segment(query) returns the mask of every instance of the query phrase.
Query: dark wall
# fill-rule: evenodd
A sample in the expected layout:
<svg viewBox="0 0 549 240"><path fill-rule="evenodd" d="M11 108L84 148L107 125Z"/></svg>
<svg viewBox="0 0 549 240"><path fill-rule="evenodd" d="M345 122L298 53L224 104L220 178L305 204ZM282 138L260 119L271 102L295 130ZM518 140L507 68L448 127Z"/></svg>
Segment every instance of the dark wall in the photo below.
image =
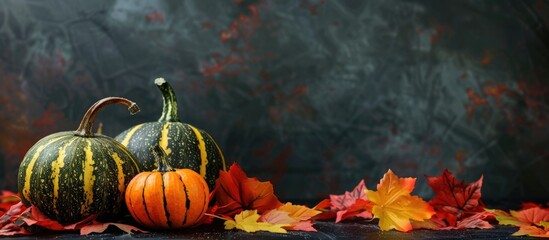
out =
<svg viewBox="0 0 549 240"><path fill-rule="evenodd" d="M415 192L424 197L431 195L422 175L437 175L446 167L460 178L472 181L484 174L483 198L495 200L549 200L549 122L547 118L549 110L549 1L400 1L396 0L374 1L271 1L213 1L51 1L32 1L0 1L0 148L1 188L16 189L16 171L26 150L40 138L57 131L75 130L85 110L98 99L108 96L124 96L137 102L143 111L131 117L123 107L106 108L99 116L105 134L113 136L135 124L156 120L160 115L162 100L152 80L162 75L172 83L178 95L182 119L209 132L218 142L229 160L238 162L250 175L274 182L277 195L284 200L314 200L352 188L361 178L367 178L367 187L372 188L389 167L399 175L419 177Z"/></svg>

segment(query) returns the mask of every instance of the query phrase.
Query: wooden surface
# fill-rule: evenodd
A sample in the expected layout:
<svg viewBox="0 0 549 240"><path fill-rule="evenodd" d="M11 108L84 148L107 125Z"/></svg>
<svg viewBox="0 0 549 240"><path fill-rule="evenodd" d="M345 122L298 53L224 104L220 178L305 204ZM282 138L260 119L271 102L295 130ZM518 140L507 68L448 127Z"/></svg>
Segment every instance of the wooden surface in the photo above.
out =
<svg viewBox="0 0 549 240"><path fill-rule="evenodd" d="M515 227L499 226L494 229L488 229L482 230L478 229L466 230L439 231L425 230L416 230L406 233L394 231L380 231L376 222L358 221L351 221L337 224L330 222L316 222L314 226L319 232L311 232L291 231L287 234L276 234L264 232L252 233L248 233L241 231L232 230L230 231L224 230L221 222L216 222L211 225L205 225L195 229L173 232L153 232L145 234L124 234L116 230L103 234L97 234L86 236L81 236L76 233L54 234L48 234L44 233L31 236L20 237L17 239L35 239L38 237L42 238L63 239L84 238L91 239L125 239L129 238L152 239L257 239L261 240L266 239L525 239L521 237L513 237L510 235L519 229Z"/></svg>

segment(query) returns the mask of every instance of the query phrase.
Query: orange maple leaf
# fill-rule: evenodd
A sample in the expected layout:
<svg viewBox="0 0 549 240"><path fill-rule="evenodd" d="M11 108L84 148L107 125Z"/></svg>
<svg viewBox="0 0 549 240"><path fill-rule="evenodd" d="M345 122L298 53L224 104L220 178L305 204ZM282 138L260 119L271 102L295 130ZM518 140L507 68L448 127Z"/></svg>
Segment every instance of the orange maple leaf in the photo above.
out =
<svg viewBox="0 0 549 240"><path fill-rule="evenodd" d="M432 217L435 213L432 207L422 199L417 196L410 195L414 187L416 178L400 178L389 169L377 186L377 191L367 190L366 194L369 200L374 204L372 212L375 218L379 218L379 226L383 231L393 229L406 232L411 230L412 226L409 220L423 221Z"/></svg>
<svg viewBox="0 0 549 240"><path fill-rule="evenodd" d="M549 209L537 207L534 207L526 209L517 211L510 210L510 214L504 211L496 209L485 209L487 211L494 214L496 218L500 225L511 225L520 227L525 226L529 226L533 224L538 224L541 222L545 222L549 221Z"/></svg>
<svg viewBox="0 0 549 240"><path fill-rule="evenodd" d="M545 222L543 221L539 223L540 227L534 225L530 226L521 226L519 230L511 235L514 236L529 236L543 238L549 238L549 222Z"/></svg>
<svg viewBox="0 0 549 240"><path fill-rule="evenodd" d="M311 231L316 232L317 230L313 227L313 223L310 219L317 215L321 213L321 211L315 210L302 205L294 205L291 203L287 203L275 209L267 212L261 216L260 221L267 222L273 224L288 224L289 226L282 227L287 230L292 230Z"/></svg>
<svg viewBox="0 0 549 240"><path fill-rule="evenodd" d="M245 210L257 210L258 213L262 213L272 209L274 209L282 205L274 193L273 187L270 182L261 182L256 178L249 178L240 167L238 164L234 163L230 168L229 171L220 171L220 175L216 182L215 194L216 200L216 205L218 205L217 214L223 214L233 216Z"/></svg>
<svg viewBox="0 0 549 240"><path fill-rule="evenodd" d="M549 210L544 208L535 207L533 208L529 208L524 210L516 211L510 210L511 216L515 217L518 221L522 222L526 225L537 224L541 222L542 221L549 221Z"/></svg>

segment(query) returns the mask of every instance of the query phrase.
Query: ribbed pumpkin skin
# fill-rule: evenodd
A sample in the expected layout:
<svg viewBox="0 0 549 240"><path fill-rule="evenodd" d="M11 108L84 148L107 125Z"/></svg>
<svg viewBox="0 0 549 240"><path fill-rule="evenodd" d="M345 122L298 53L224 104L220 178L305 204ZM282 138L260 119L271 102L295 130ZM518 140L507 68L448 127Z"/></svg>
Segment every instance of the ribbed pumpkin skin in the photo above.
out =
<svg viewBox="0 0 549 240"><path fill-rule="evenodd" d="M135 126L121 133L115 139L123 144L135 156L142 171L150 171L158 167L150 150L151 146L158 144L163 148L167 155L168 161L173 168L186 168L194 170L206 179L209 187L213 189L220 170L226 167L222 153L217 144L209 134L188 124L177 122L150 122Z"/></svg>
<svg viewBox="0 0 549 240"><path fill-rule="evenodd" d="M142 225L154 229L179 229L195 226L199 220L203 217L208 207L209 195L209 190L207 184L201 176L192 170L188 169L177 169L174 171L162 172L158 171L150 172L143 172L137 175L128 185L125 196L126 205L130 213L135 220Z"/></svg>
<svg viewBox="0 0 549 240"><path fill-rule="evenodd" d="M67 131L53 134L46 137L37 142L26 154L20 166L18 174L18 186L22 201L26 205L34 205L50 218L63 223L71 223L79 221L93 214L99 214L99 216L112 216L118 214L124 199L125 188L132 178L139 173L139 168L133 156L122 145L111 138L99 134L92 137L85 137L75 136L74 132Z"/></svg>

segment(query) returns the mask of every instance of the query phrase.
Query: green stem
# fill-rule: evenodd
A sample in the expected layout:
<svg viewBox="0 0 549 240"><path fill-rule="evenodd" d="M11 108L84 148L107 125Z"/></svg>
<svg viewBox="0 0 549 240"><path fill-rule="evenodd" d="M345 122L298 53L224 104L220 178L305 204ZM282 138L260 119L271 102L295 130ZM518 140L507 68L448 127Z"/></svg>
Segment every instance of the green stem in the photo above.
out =
<svg viewBox="0 0 549 240"><path fill-rule="evenodd" d="M157 144L156 144L151 149L156 161L158 165L157 171L162 172L176 171L168 164L168 163L166 159L168 157L167 156L163 149Z"/></svg>
<svg viewBox="0 0 549 240"><path fill-rule="evenodd" d="M157 78L154 82L162 93L163 97L163 109L161 117L158 121L161 122L180 122L179 118L177 104L177 100L173 89L167 81L163 78Z"/></svg>
<svg viewBox="0 0 549 240"><path fill-rule="evenodd" d="M117 97L108 97L100 100L95 103L88 109L83 118L78 128L74 133L79 136L88 137L93 137L94 135L92 130L95 118L100 109L111 104L122 104L127 106L129 111L132 115L140 111L140 110L137 104L125 98Z"/></svg>

